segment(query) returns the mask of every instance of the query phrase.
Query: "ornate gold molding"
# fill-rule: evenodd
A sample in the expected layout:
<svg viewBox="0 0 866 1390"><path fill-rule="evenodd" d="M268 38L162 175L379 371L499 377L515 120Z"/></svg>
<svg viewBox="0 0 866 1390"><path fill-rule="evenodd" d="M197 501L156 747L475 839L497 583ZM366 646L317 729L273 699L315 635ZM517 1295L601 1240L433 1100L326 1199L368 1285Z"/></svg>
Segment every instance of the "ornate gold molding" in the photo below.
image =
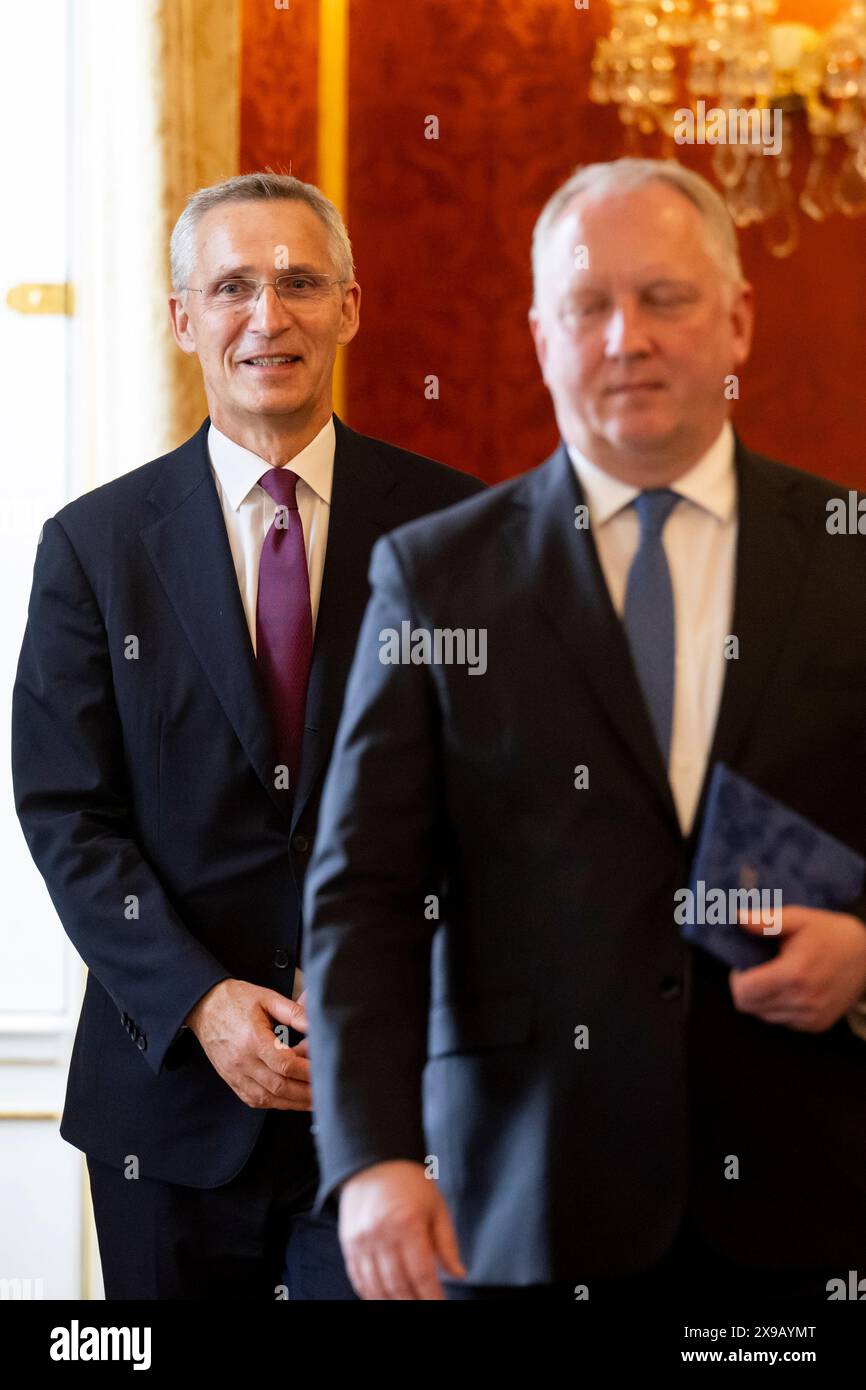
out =
<svg viewBox="0 0 866 1390"><path fill-rule="evenodd" d="M349 0L319 0L318 84L318 185L346 218L347 203L348 70L349 16ZM333 405L337 414L343 414L346 400L345 355L338 348L333 381Z"/></svg>

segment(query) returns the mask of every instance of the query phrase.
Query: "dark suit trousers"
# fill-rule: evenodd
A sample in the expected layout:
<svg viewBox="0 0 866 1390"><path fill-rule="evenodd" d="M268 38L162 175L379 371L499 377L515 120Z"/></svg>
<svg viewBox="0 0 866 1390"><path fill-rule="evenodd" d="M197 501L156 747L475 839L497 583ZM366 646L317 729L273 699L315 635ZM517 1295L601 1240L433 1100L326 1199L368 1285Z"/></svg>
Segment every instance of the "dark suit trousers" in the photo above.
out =
<svg viewBox="0 0 866 1390"><path fill-rule="evenodd" d="M308 1112L269 1111L252 1154L238 1175L219 1188L199 1189L147 1178L127 1179L121 1171L87 1156L106 1298L171 1300L219 1298L277 1300L279 1285L287 1285L289 1300L350 1299L355 1297L345 1271L334 1219L310 1216L319 1177Z"/></svg>

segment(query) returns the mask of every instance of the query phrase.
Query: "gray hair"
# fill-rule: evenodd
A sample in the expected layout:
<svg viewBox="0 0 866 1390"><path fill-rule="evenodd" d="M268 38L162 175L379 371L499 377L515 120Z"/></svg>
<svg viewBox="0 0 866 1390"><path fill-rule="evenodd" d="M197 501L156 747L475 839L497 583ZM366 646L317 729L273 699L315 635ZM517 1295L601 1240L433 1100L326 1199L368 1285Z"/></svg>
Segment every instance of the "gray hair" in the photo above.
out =
<svg viewBox="0 0 866 1390"><path fill-rule="evenodd" d="M354 259L348 233L338 208L315 186L290 175L275 173L269 170L233 177L196 191L189 198L173 229L170 244L170 256L172 287L176 292L187 286L195 262L197 226L202 216L213 208L226 203L264 200L272 198L303 202L318 216L326 228L330 256L339 279L348 281L354 278Z"/></svg>
<svg viewBox="0 0 866 1390"><path fill-rule="evenodd" d="M706 248L729 289L734 289L745 283L734 224L722 198L706 179L675 161L626 157L613 161L596 163L580 167L555 191L542 210L535 224L532 241L532 260L535 302L537 302L545 242L554 223L577 196L586 193L600 196L631 191L651 183L662 183L674 188L695 205L703 217Z"/></svg>

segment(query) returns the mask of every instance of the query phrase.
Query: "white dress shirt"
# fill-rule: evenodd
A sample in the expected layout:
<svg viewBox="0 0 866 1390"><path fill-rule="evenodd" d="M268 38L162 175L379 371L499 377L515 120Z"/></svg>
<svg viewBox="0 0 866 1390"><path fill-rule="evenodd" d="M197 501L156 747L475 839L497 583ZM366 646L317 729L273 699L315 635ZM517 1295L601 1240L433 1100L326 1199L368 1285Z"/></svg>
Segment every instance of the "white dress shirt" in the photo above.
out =
<svg viewBox="0 0 866 1390"><path fill-rule="evenodd" d="M662 540L671 575L674 603L676 647L674 705L669 777L682 832L686 836L692 827L719 711L726 664L725 640L731 633L736 568L737 494L733 429L727 420L713 444L696 464L670 486L680 497L664 528ZM613 606L621 619L624 610L628 573L639 544L640 524L635 508L629 505L642 489L612 477L584 457L574 446L567 446L589 510L590 527Z"/></svg>
<svg viewBox="0 0 866 1390"><path fill-rule="evenodd" d="M213 475L223 514L253 651L256 652L256 614L259 565L264 539L274 519L277 503L257 481L271 465L257 455L231 440L211 423L208 434L208 447ZM314 633L320 599L330 514L336 438L332 415L313 440L286 464L299 478L296 493L306 549L313 628ZM296 969L293 983L292 998L297 999L303 988L303 973Z"/></svg>
<svg viewBox="0 0 866 1390"><path fill-rule="evenodd" d="M274 519L277 503L257 481L272 465L227 437L211 423L208 434L208 446L213 474L222 509L253 650L256 651L256 611L259 565L263 541ZM296 493L305 542L314 632L320 598L330 512L336 437L331 416L313 440L286 465L299 476Z"/></svg>

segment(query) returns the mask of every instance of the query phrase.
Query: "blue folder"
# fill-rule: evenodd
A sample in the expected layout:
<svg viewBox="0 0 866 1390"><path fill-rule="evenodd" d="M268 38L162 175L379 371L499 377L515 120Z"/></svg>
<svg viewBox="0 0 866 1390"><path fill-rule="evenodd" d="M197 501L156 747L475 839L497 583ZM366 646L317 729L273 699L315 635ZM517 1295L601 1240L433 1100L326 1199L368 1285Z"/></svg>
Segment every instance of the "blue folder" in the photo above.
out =
<svg viewBox="0 0 866 1390"><path fill-rule="evenodd" d="M866 875L866 858L720 763L713 768L702 829L691 873L692 921L681 922L681 936L736 969L745 969L772 958L779 951L778 934L753 935L737 925L734 904L748 905L736 890L764 889L761 899L768 917L778 900L774 895L781 891L781 907L797 905L829 910L847 911L862 897ZM730 909L722 922L699 920L718 912L719 896L714 894L716 907L706 901L712 890L721 890ZM686 902L679 910L683 916L690 906Z"/></svg>

